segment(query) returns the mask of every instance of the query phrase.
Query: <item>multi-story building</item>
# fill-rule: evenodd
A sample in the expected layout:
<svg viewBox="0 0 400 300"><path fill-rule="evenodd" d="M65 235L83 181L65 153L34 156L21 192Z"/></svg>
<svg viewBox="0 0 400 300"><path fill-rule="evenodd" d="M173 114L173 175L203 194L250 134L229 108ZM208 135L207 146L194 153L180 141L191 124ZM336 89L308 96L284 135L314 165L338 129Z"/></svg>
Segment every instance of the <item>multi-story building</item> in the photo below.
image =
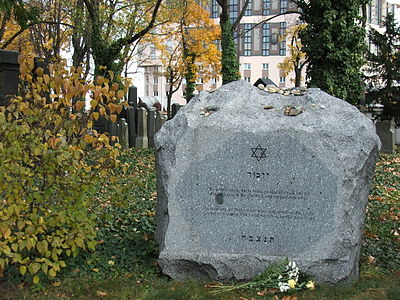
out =
<svg viewBox="0 0 400 300"><path fill-rule="evenodd" d="M269 78L279 87L293 87L294 73L290 73L286 78L278 66L289 53L286 40L281 38L287 28L299 22L298 8L291 0L250 0L236 34L236 43L238 50L242 79L253 83L259 78ZM162 67L157 51L153 47L148 61L143 64L144 76L144 96L166 98L167 85L165 78L159 75ZM382 21L388 12L394 13L398 17L400 4L400 0L372 0L366 10L367 24L377 28L382 27ZM229 0L231 23L235 21L243 6L245 0ZM221 85L221 78L214 78L206 84L201 78L196 83L198 91L212 89ZM210 0L210 15L217 23L220 13L220 8L216 0ZM185 83L173 97L173 102L184 104L183 91ZM291 14L279 15L291 11L295 12Z"/></svg>

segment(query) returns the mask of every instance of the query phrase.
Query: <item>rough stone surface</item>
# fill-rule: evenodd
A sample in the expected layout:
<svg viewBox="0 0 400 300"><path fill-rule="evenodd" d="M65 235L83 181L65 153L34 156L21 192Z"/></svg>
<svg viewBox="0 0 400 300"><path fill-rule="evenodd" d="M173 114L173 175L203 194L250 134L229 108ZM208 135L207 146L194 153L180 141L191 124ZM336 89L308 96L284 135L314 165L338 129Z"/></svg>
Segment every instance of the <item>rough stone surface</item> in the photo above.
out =
<svg viewBox="0 0 400 300"><path fill-rule="evenodd" d="M309 89L303 96L270 94L242 80L224 86L212 93L205 92L196 97L171 120L165 123L155 137L157 153L158 197L156 238L160 246L159 263L164 273L177 280L190 278L223 280L236 279L249 279L262 272L271 262L287 257L297 263L302 271L314 276L316 281L333 283L346 282L357 278L360 246L366 204L375 161L380 145L373 124L354 107L317 89ZM288 113L288 107L297 111L292 114Z"/></svg>

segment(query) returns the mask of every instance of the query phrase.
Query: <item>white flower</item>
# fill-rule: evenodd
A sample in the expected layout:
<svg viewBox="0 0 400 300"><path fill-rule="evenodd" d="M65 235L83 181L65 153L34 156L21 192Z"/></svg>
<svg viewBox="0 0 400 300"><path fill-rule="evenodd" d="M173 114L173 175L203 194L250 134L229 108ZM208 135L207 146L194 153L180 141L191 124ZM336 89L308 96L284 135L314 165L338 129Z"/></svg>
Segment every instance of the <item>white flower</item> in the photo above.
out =
<svg viewBox="0 0 400 300"><path fill-rule="evenodd" d="M290 289L290 287L288 283L279 282L278 284L280 292L285 292Z"/></svg>
<svg viewBox="0 0 400 300"><path fill-rule="evenodd" d="M278 281L279 280L283 278L282 275L279 275L278 277Z"/></svg>

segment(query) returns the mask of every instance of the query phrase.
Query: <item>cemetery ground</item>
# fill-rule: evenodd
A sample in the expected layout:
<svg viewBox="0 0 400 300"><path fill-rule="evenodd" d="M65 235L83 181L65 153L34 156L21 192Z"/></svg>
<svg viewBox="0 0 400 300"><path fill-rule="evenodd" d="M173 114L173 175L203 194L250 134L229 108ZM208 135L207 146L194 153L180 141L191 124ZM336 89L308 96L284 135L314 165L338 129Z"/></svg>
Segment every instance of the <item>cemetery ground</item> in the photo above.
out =
<svg viewBox="0 0 400 300"><path fill-rule="evenodd" d="M154 219L156 200L156 181L154 151L147 149L132 149L124 152L121 160L129 163L128 173L122 173L117 183L102 184L97 193L99 204L95 209L97 220L98 244L94 253L83 253L71 261L67 262L67 266L54 281L30 285L20 281L16 271L11 269L0 280L0 299L169 299L179 299L183 300L196 299L283 299L287 300L304 299L400 299L400 230L399 226L400 210L400 153L391 155L381 154L377 163L372 190L370 194L361 257L361 270L360 279L352 285L334 287L317 285L315 290L297 291L293 294L273 294L273 290L256 290L231 292L215 295L210 294L209 282L198 282L194 281L180 282L173 281L162 275L156 263L157 247L154 238L155 223Z"/></svg>

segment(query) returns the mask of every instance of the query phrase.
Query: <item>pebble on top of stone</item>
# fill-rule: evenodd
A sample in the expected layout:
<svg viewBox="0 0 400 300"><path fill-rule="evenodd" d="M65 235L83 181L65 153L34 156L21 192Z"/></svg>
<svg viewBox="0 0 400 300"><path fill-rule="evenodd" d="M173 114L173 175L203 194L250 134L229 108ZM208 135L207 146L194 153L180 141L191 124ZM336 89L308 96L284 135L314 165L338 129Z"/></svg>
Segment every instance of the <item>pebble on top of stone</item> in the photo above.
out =
<svg viewBox="0 0 400 300"><path fill-rule="evenodd" d="M286 88L281 89L277 87L272 85L268 85L266 86L262 84L259 84L257 87L261 90L263 90L271 94L276 93L286 96L294 95L297 96L303 96L307 93L308 89L306 87L302 87Z"/></svg>
<svg viewBox="0 0 400 300"><path fill-rule="evenodd" d="M276 93L284 96L288 96L292 95L297 96L305 96L308 90L307 87L303 87L285 88L281 89L273 85L269 85L265 86L264 84L257 84L259 89L272 94ZM300 114L304 111L304 108L296 107L291 107L287 106L283 108L285 116L296 116ZM213 107L207 107L200 110L200 114L204 116L208 116L212 113L216 111L217 109ZM266 105L263 107L265 110L269 110L275 108L274 106L270 105ZM321 104L321 108L323 109L326 107ZM218 89L210 91L211 93ZM316 106L313 103L312 106Z"/></svg>

